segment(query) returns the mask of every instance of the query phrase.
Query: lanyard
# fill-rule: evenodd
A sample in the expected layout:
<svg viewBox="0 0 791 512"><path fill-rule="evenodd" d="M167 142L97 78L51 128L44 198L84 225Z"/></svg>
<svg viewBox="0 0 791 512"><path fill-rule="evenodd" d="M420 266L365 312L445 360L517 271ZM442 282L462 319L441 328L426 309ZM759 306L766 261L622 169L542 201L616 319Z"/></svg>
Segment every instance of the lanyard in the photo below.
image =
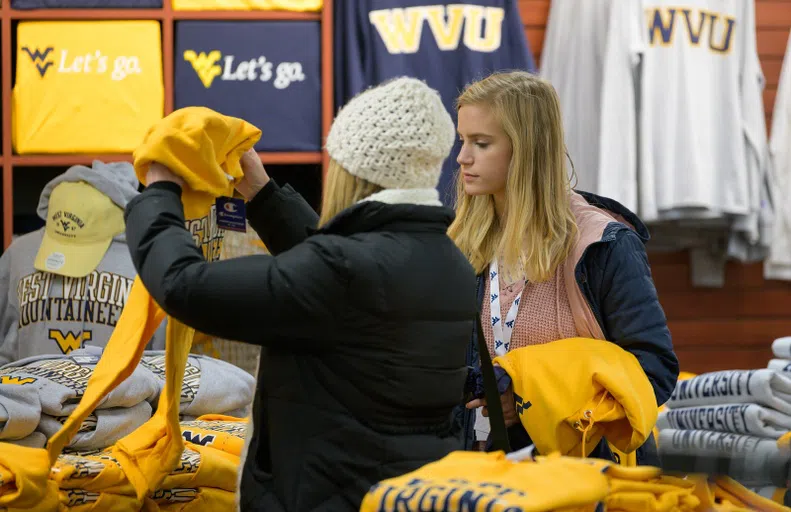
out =
<svg viewBox="0 0 791 512"><path fill-rule="evenodd" d="M498 357L504 355L510 350L510 342L516 317L524 288L519 293L513 302L507 314L504 323L500 317L501 313L500 300L498 263L495 258L490 264L490 302L491 318L494 341L495 352Z"/></svg>

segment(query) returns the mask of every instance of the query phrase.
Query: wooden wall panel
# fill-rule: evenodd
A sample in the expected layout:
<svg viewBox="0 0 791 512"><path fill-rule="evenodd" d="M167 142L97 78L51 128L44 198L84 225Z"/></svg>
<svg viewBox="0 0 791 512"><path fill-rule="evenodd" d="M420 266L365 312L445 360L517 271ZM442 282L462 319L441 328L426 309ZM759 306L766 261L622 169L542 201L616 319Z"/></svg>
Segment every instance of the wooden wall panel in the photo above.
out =
<svg viewBox="0 0 791 512"><path fill-rule="evenodd" d="M721 289L692 288L690 280L690 269L686 253L650 254L652 269L662 303L666 311L674 342L683 370L697 373L730 368L763 368L771 357L770 343L777 337L791 335L791 283L763 280L761 264L746 265L728 262L726 273L726 285ZM769 128L781 68L791 25L791 0L756 0L757 45L766 81L764 97L766 120ZM528 39L537 61L540 62L544 33L551 0L520 0L520 11Z"/></svg>

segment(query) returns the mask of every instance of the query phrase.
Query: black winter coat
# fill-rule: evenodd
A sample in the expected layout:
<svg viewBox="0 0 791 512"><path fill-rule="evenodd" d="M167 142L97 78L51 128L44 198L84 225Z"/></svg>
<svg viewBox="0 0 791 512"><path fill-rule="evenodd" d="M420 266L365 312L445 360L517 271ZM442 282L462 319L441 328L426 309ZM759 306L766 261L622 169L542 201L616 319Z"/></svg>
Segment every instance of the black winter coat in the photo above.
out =
<svg viewBox="0 0 791 512"><path fill-rule="evenodd" d="M247 218L274 256L252 256L208 264L185 226L179 186L169 183L155 183L129 203L126 212L128 244L139 275L152 296L169 315L204 333L263 346L253 415L255 430L242 476L242 510L342 512L356 510L371 484L409 472L462 447L461 437L451 433L451 409L461 402L466 375L466 351L476 309L476 277L471 266L446 234L454 212L443 207L368 201L350 207L316 232L317 215L293 189L271 183L248 204Z"/></svg>

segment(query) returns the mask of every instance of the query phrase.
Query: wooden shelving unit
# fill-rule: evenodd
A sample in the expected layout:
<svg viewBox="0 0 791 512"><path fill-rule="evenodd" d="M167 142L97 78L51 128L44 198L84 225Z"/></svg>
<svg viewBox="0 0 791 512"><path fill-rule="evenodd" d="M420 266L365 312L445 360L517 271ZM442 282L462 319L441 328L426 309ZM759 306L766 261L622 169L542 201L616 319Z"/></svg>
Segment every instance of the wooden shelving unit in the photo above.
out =
<svg viewBox="0 0 791 512"><path fill-rule="evenodd" d="M87 20L157 20L161 22L164 90L165 94L164 110L166 115L173 111L174 89L174 23L181 20L194 20L221 21L226 20L249 21L318 21L321 25L321 67L322 141L328 132L333 118L332 53L332 0L324 0L324 7L321 13L307 13L284 11L176 11L172 9L170 0L163 0L163 7L159 9L118 9L112 8L15 10L10 7L10 0L4 0L0 6L0 100L2 104L2 147L0 153L0 165L2 169L2 218L3 250L11 244L13 230L14 167L23 167L27 168L65 166L89 163L96 158L106 161L131 161L131 154L70 154L14 155L11 141L11 95L14 70L12 64L16 48L12 46L14 23L19 20L53 20L64 21ZM260 152L262 162L269 164L322 164L324 173L327 167L328 159L326 152Z"/></svg>

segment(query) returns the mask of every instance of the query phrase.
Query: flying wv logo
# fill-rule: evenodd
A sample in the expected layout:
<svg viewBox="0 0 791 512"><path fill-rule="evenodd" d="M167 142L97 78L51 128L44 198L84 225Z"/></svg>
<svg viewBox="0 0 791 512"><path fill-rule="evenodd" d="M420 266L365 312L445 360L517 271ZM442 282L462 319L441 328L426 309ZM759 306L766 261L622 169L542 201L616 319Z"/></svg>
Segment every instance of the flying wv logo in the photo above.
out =
<svg viewBox="0 0 791 512"><path fill-rule="evenodd" d="M514 393L516 411L517 415L521 416L524 412L532 406L532 404L530 401L526 401L520 396L518 394Z"/></svg>
<svg viewBox="0 0 791 512"><path fill-rule="evenodd" d="M48 68L54 64L54 62L50 60L46 60L50 52L54 51L54 47L47 47L42 53L37 47L32 52L29 47L26 46L21 48L29 57L36 67L41 77L43 78L48 70Z"/></svg>
<svg viewBox="0 0 791 512"><path fill-rule="evenodd" d="M194 433L189 430L185 430L181 433L183 437L187 442L198 445L205 446L212 444L215 440L216 436L212 434L206 434Z"/></svg>
<svg viewBox="0 0 791 512"><path fill-rule="evenodd" d="M192 50L186 50L183 54L184 60L190 63L202 82L205 88L209 89L214 79L222 73L222 67L216 64L222 57L221 51L213 50L207 54L203 51L198 54Z"/></svg>

